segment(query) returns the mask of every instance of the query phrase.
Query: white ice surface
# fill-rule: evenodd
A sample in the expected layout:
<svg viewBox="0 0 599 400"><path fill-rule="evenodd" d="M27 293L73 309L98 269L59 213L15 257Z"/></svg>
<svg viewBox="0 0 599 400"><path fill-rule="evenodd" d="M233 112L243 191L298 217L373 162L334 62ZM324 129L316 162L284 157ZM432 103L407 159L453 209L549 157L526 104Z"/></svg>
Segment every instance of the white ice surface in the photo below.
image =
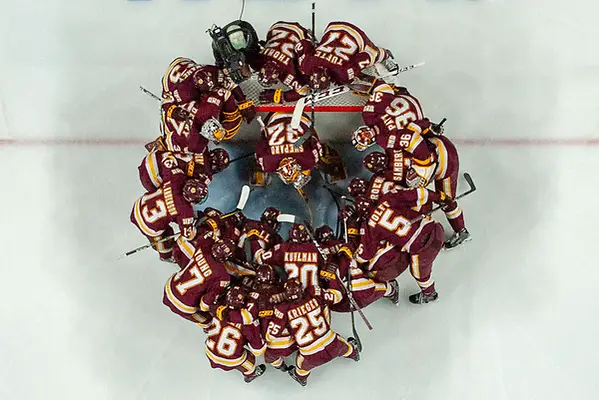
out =
<svg viewBox="0 0 599 400"><path fill-rule="evenodd" d="M0 167L3 258L0 268L0 399L220 399L313 398L367 399L596 399L599 366L598 279L594 234L597 224L595 176L599 163L597 147L459 146L463 170L471 172L480 190L461 203L473 240L463 248L441 254L433 269L441 301L420 308L406 303L417 287L410 276L402 276L402 305L375 304L365 311L376 329L370 333L357 321L365 349L359 364L340 359L314 372L306 389L272 368L252 385L244 384L237 373L211 370L204 354L202 330L172 314L161 302L163 285L172 270L148 251L118 262L115 256L146 241L128 221L133 200L142 193L136 170L145 150L138 146L17 146L0 147ZM598 138L599 68L597 5L591 1L407 1L319 0L318 26L331 19L348 19L360 25L378 43L391 48L403 63L427 60L427 66L406 76L403 82L415 92L432 118L447 116L449 137L499 139ZM0 1L0 138L149 139L156 135L156 111L151 101L137 92L141 83L155 90L166 63L179 54L209 60L208 41L204 31L212 22L225 23L236 16L239 2L159 0L134 3L122 1ZM309 25L309 1L248 1L245 17L262 33L276 19L296 19ZM238 188L245 174L244 162L216 177L209 203L225 210L235 205ZM288 211L303 212L302 202L280 184L270 190L252 193L247 215L256 218L266 205L275 204ZM334 208L326 193L315 187L310 189L316 221L334 223ZM348 121L338 116L320 123L329 137L346 137ZM351 175L359 173L359 154L346 148L344 154ZM350 333L349 316L334 314L334 328L347 337ZM228 147L235 156L246 152L239 145ZM174 21L165 19L165 11L174 12Z"/></svg>

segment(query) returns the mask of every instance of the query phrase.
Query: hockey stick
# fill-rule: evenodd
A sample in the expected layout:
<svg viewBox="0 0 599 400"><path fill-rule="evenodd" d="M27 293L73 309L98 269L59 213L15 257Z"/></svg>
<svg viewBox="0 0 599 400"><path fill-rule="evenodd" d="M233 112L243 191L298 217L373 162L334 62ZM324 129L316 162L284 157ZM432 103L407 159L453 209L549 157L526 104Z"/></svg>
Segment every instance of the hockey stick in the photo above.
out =
<svg viewBox="0 0 599 400"><path fill-rule="evenodd" d="M139 86L140 90L154 99L158 101L162 101L162 99L157 96L142 86Z"/></svg>
<svg viewBox="0 0 599 400"><path fill-rule="evenodd" d="M251 153L246 154L239 157L233 159L229 162L230 164L235 162L249 157L255 154L255 152L251 152Z"/></svg>
<svg viewBox="0 0 599 400"><path fill-rule="evenodd" d="M238 202L234 211L224 214L219 219L225 219L242 212L248 200L251 189L248 185L243 185L240 196ZM209 219L211 217L205 216L198 220L197 224L200 225Z"/></svg>
<svg viewBox="0 0 599 400"><path fill-rule="evenodd" d="M151 247L155 247L157 244L165 242L178 236L180 232L178 232L171 235L163 238L155 242L150 243L131 250L117 257L117 259L122 259L124 258Z"/></svg>
<svg viewBox="0 0 599 400"><path fill-rule="evenodd" d="M330 194L336 206L338 213L338 215L341 210L339 203L335 194L328 186L324 185L323 186ZM337 221L336 226L335 237L339 238L339 227L340 223L339 218L338 216Z"/></svg>
<svg viewBox="0 0 599 400"><path fill-rule="evenodd" d="M304 225L311 239L317 250L326 262L328 261L328 257L320 245L317 241L310 227L306 221L301 221L297 216L289 214L285 214L281 213L277 218L277 222L284 222L291 223L300 224ZM357 304L350 290L348 290L341 282L341 287L342 287L350 303L356 310L359 314L370 331L374 328L372 326L362 311L361 307Z"/></svg>
<svg viewBox="0 0 599 400"><path fill-rule="evenodd" d="M339 86L316 93L311 95L311 101L312 107L315 102L329 99L340 95L354 91L359 93L368 94L368 88L363 84L349 84L347 85ZM302 97L297 102L294 108L291 125L291 128L298 129L300 124L302 114L306 104L306 97ZM395 76L399 74L424 65L426 64L422 62L398 69L385 75L371 77L374 79L384 79L388 77ZM299 148L312 134L312 130L309 130L300 137L293 145L295 148Z"/></svg>
<svg viewBox="0 0 599 400"><path fill-rule="evenodd" d="M336 195L341 197L341 198L345 197L345 200L353 203L355 201L354 200L347 197L347 195L338 191L336 186L328 184L324 183L326 184L321 185L325 188L330 192Z"/></svg>
<svg viewBox="0 0 599 400"><path fill-rule="evenodd" d="M359 349L358 349L361 353L363 346L356 329L355 322L354 307L350 304L350 314L353 334L357 342ZM348 230L347 219L345 216L342 218L343 226L343 234L345 243L349 243L348 234ZM352 292L351 287L352 289L351 282L351 267L353 260L350 261L350 265L347 272L347 283L348 291ZM343 208L345 208L347 197L342 195L341 199Z"/></svg>
<svg viewBox="0 0 599 400"><path fill-rule="evenodd" d="M451 200L456 201L467 196L476 191L476 187L469 173L463 173L464 178L469 186L469 189L465 192L457 196ZM416 218L410 221L411 224L415 223L423 219L431 216L435 212L446 206L444 205L439 205L433 208L429 213L423 214Z"/></svg>
<svg viewBox="0 0 599 400"><path fill-rule="evenodd" d="M236 214L242 211L246 204L249 196L250 190L249 186L245 185L242 188L241 194L236 208L233 212L228 213L221 216L220 219L224 219ZM158 244L174 238L178 236L181 232L177 232L172 235L168 236L157 241L139 247L129 251L117 257L117 259L121 259L129 256L138 252L154 246ZM196 224L201 225L210 218L205 216L198 220Z"/></svg>

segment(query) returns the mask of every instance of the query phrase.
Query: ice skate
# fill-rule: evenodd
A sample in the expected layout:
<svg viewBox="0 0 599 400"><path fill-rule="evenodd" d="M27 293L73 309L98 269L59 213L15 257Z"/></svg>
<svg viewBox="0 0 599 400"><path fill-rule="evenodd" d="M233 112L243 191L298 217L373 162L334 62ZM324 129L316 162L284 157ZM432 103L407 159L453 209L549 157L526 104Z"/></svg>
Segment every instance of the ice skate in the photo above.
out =
<svg viewBox="0 0 599 400"><path fill-rule="evenodd" d="M351 337L349 337L347 341L353 346L354 350L354 355L349 357L347 357L357 362L360 360L360 352L361 346L355 338Z"/></svg>
<svg viewBox="0 0 599 400"><path fill-rule="evenodd" d="M465 228L460 231L456 233L448 240L444 243L444 249L448 250L453 249L459 246L468 241L472 240L471 236L466 228Z"/></svg>
<svg viewBox="0 0 599 400"><path fill-rule="evenodd" d="M296 367L290 367L287 371L290 376L297 382L302 386L306 386L307 384L307 377L302 377L296 374Z"/></svg>
<svg viewBox="0 0 599 400"><path fill-rule="evenodd" d="M395 279L393 280L388 282L388 283L391 288L391 293L387 295L383 296L386 298L390 300L394 305L398 306L399 304L399 283Z"/></svg>
<svg viewBox="0 0 599 400"><path fill-rule="evenodd" d="M251 382L260 376L264 374L266 368L264 364L259 364L261 365L258 365L253 373L244 377L244 381L247 383Z"/></svg>
<svg viewBox="0 0 599 400"><path fill-rule="evenodd" d="M426 294L421 291L421 292L414 294L409 296L409 301L414 304L420 304L432 302L437 300L438 298L438 293L435 291L429 294Z"/></svg>

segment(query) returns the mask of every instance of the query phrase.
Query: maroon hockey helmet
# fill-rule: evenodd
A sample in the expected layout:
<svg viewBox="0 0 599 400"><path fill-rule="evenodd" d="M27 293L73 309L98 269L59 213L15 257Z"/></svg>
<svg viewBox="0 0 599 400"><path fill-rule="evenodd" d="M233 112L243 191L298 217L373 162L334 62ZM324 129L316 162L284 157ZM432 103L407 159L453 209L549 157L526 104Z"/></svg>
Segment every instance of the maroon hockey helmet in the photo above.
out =
<svg viewBox="0 0 599 400"><path fill-rule="evenodd" d="M247 217L241 212L237 212L230 217L228 218L236 228L242 230L244 226L247 221Z"/></svg>
<svg viewBox="0 0 599 400"><path fill-rule="evenodd" d="M269 284L275 282L276 278L275 272L272 266L265 264L259 266L256 271L255 280L258 284Z"/></svg>
<svg viewBox="0 0 599 400"><path fill-rule="evenodd" d="M206 207L203 212L204 216L206 216L210 218L219 218L224 214L221 211L211 207Z"/></svg>
<svg viewBox="0 0 599 400"><path fill-rule="evenodd" d="M317 241L320 243L325 243L333 239L334 237L334 232L332 228L327 225L323 225L323 226L317 228L314 233Z"/></svg>
<svg viewBox="0 0 599 400"><path fill-rule="evenodd" d="M311 89L317 91L326 90L330 87L331 81L329 73L327 69L322 67L317 67L314 71L309 78L309 85Z"/></svg>
<svg viewBox="0 0 599 400"><path fill-rule="evenodd" d="M260 218L260 221L274 230L277 231L279 230L281 224L277 221L277 217L282 213L279 210L273 207L269 207L265 209Z"/></svg>
<svg viewBox="0 0 599 400"><path fill-rule="evenodd" d="M359 195L365 194L368 187L368 181L365 179L358 177L357 177L353 179L352 180L348 186L348 190L350 195L355 198Z"/></svg>
<svg viewBox="0 0 599 400"><path fill-rule="evenodd" d="M363 161L364 167L374 174L379 174L384 172L387 168L387 157L384 153L380 152L372 152L365 157Z"/></svg>
<svg viewBox="0 0 599 400"><path fill-rule="evenodd" d="M365 217L369 214L372 207L374 205L372 201L367 198L366 196L361 195L357 197L356 198L354 204L356 215L361 218Z"/></svg>
<svg viewBox="0 0 599 400"><path fill-rule="evenodd" d="M193 178L195 179L188 179L185 183L183 187L182 193L183 197L187 202L192 203L201 203L206 200L208 193L208 187L202 180Z"/></svg>
<svg viewBox="0 0 599 400"><path fill-rule="evenodd" d="M197 70L193 75L193 80L196 88L202 92L208 92L212 90L216 85L217 81L217 77L213 76L213 74L202 67L201 69Z"/></svg>
<svg viewBox="0 0 599 400"><path fill-rule="evenodd" d="M261 85L267 87L275 85L279 82L279 69L276 63L272 60L268 60L261 68L258 74L258 80Z"/></svg>
<svg viewBox="0 0 599 400"><path fill-rule="evenodd" d="M232 256L235 249L235 244L232 240L228 239L224 239L218 241L212 245L211 252L214 259L218 261L223 262L227 260Z"/></svg>
<svg viewBox="0 0 599 400"><path fill-rule="evenodd" d="M284 287L284 294L287 301L296 301L301 299L303 295L303 289L302 285L298 279L292 278L294 279L289 279L285 282Z"/></svg>
<svg viewBox="0 0 599 400"><path fill-rule="evenodd" d="M311 241L311 239L306 227L301 224L293 224L289 230L289 240L294 243L307 243Z"/></svg>
<svg viewBox="0 0 599 400"><path fill-rule="evenodd" d="M210 167L213 174L219 173L225 169L230 165L230 159L229 155L227 151L221 148L217 148L209 152Z"/></svg>
<svg viewBox="0 0 599 400"><path fill-rule="evenodd" d="M226 302L228 307L234 309L242 309L245 305L246 294L243 288L239 286L233 286L228 290L226 297Z"/></svg>

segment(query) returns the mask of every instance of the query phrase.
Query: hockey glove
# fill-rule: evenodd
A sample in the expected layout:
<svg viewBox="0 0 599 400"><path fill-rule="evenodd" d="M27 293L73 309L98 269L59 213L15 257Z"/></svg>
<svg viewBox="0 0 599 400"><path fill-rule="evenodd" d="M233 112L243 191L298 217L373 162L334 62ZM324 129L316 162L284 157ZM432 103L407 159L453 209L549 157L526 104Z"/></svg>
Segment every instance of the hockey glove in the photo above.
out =
<svg viewBox="0 0 599 400"><path fill-rule="evenodd" d="M282 89L266 89L261 92L259 98L260 102L264 104L265 103L274 103L279 104L284 101L283 100L283 96Z"/></svg>
<svg viewBox="0 0 599 400"><path fill-rule="evenodd" d="M254 106L253 100L248 100L239 104L238 105L239 111L240 111L246 123L250 123L256 116L257 113Z"/></svg>

